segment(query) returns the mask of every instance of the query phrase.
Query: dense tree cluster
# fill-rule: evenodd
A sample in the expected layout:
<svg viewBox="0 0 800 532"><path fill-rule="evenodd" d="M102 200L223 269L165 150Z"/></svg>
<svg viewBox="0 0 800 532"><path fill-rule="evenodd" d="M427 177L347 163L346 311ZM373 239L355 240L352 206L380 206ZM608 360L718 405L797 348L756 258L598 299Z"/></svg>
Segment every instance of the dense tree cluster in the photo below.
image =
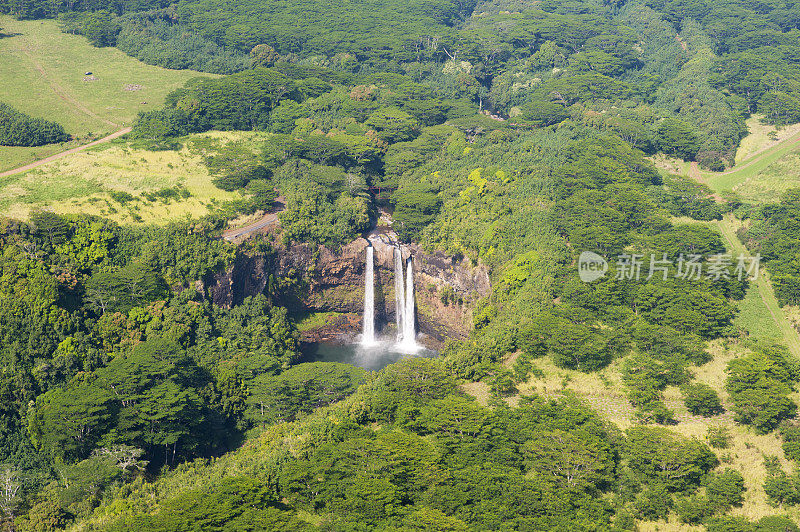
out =
<svg viewBox="0 0 800 532"><path fill-rule="evenodd" d="M215 307L194 285L197 280L210 280L233 260L234 249L212 236L219 221L180 222L166 227L128 228L87 216L64 217L45 211L33 212L30 224L3 221L0 304L1 361L4 369L0 378L0 464L14 464L13 471L21 480L20 499L32 509L28 519L69 519L87 513L100 501L95 497L106 487L128 481L139 474L199 456L221 453L236 444L241 430L251 423L245 416L251 383L265 374L278 374L298 357L297 336L284 308L275 306L265 295L249 298L233 309ZM317 379L318 387L308 387L312 407L337 399L353 389L348 384L351 372L316 366L305 371L305 381ZM40 501L32 496L52 483ZM62 463L70 466L56 474L55 466ZM65 486L55 482L57 478L67 478ZM38 512L48 512L50 517L36 517Z"/></svg>
<svg viewBox="0 0 800 532"><path fill-rule="evenodd" d="M775 347L765 347L747 356L729 362L726 387L735 405L734 410L739 422L752 425L758 433L765 433L778 427L781 421L795 416L797 405L788 395L793 391L798 369L795 362L787 358L786 354L782 349Z"/></svg>
<svg viewBox="0 0 800 532"><path fill-rule="evenodd" d="M669 223L669 214L690 214L701 220L721 216L707 199L708 191L672 177L666 184L641 153L612 134L594 135L591 129L562 127L551 133L523 133L500 126L466 142L464 131L437 126L425 128L415 141L391 145L386 155L385 180L397 180L395 219L402 233L453 254L462 254L497 267L493 295L480 303L473 315L476 329L470 341L452 347L449 358L452 369L465 378L479 378L494 373L493 364L520 350L513 373L524 382L539 356L549 356L557 366L589 372L605 367L614 359L634 355L623 364L623 379L643 421L669 422L673 416L659 400L665 386L689 384L688 366L708 361L702 341L731 334L735 307L731 301L743 297L747 282L732 275L715 279L703 275L689 279L678 274L681 257L690 254L710 256L726 251L718 233L702 225ZM577 279L573 260L586 249L603 254L610 260L608 275L590 284ZM616 258L637 253L643 262L635 271ZM651 257L656 257L670 265L649 275Z"/></svg>
<svg viewBox="0 0 800 532"><path fill-rule="evenodd" d="M695 493L708 472L716 466L716 459L702 442L673 435L664 429L639 428L623 434L577 403L548 401L531 396L514 409L499 403L488 409L462 394L439 362L411 359L386 368L348 400L320 414L264 434L262 452L243 449L229 457L229 465L248 463L249 479L234 480L238 483L250 482L272 494L281 504L250 497L250 490L242 490L247 500L221 505L229 519L236 519L243 506L252 508L269 528L280 530L292 521L294 529L314 528L307 522L293 522L302 511L321 515L323 525L341 529L388 527L410 530L466 530L512 526L534 529L630 529L631 514L646 501L636 493L660 493L670 507L675 493ZM160 530L160 520L179 520L187 524L196 519L222 519L195 502L179 513L173 510L183 496L160 503L145 521L138 513L118 519L111 529L124 529L134 523L143 530ZM741 482L728 470L709 478L707 491L716 508L727 508L740 502ZM195 479L212 478L215 466L198 464L163 480L181 491ZM187 500L203 495L214 497L232 480L212 481L194 487ZM282 441L305 441L290 460ZM619 501L616 511L602 495L614 493ZM142 484L138 489L143 494L157 487ZM312 433L317 436L308 441L303 435Z"/></svg>
<svg viewBox="0 0 800 532"><path fill-rule="evenodd" d="M800 222L800 190L794 189L785 193L778 204L769 204L762 207L751 227L740 235L752 251L760 254L764 262L769 269L776 296L782 305L796 305L800 300L800 260L797 255L798 237L797 227Z"/></svg>
<svg viewBox="0 0 800 532"><path fill-rule="evenodd" d="M54 122L31 117L20 112L8 105L0 102L0 146L39 146L67 141L71 138L65 131L62 126Z"/></svg>
<svg viewBox="0 0 800 532"><path fill-rule="evenodd" d="M272 66L267 64L257 65L244 53L220 44L214 40L206 38L194 32L187 32L183 26L172 24L176 16L174 5L165 8L126 14L115 21L119 29L115 36L115 46L126 53L146 63L173 69L189 69L217 74L229 74L247 69L251 66Z"/></svg>
<svg viewBox="0 0 800 532"><path fill-rule="evenodd" d="M669 428L678 421L662 393L677 386L690 414L712 418L730 408L736 420L760 434L778 431L787 459L800 458L793 394L800 376L796 362L780 347L749 343L728 363L724 397L693 375L693 367L709 362L708 341L735 336L736 302L744 297L748 280L709 269L727 248L708 222L724 215L707 186L659 171L648 156L660 152L720 170L731 164L747 118L757 112L776 125L800 121L797 4L768 0L756 4L653 0L643 3L492 0L483 2L369 0L365 3L187 0L171 5L159 2L0 0L0 10L22 18L59 17L63 29L154 63L228 75L196 78L169 95L163 108L139 115L131 141L151 149L173 149L185 143L202 156L215 186L240 195L203 219L127 228L96 217L33 211L26 223L3 219L0 231L0 482L9 487L0 501L1 516L21 531L60 529L78 521L83 529L122 530L633 530L637 520L676 519L712 531L797 529L782 516L750 521L724 514L744 503L745 479L704 443ZM214 304L209 287L242 254L259 253L270 263L276 247L302 241L337 248L374 227L379 207L389 213L399 239L488 267L493 289L477 302L441 292L444 305L470 305L472 330L466 338L447 343L439 360L408 359L375 373L336 363L299 363L298 335L289 308L304 279L268 277L263 293L235 300L232 309ZM542 356L562 371L593 372L618 367L621 386L634 409L633 426L623 432L568 395L555 401L527 393L507 402L539 369ZM762 207L742 237L765 258L781 303L800 301L797 243L800 193L790 190L779 204ZM255 239L237 248L218 237L226 219L271 211L281 197L277 238ZM764 492L774 505L800 504L800 482L766 457ZM609 266L603 278L581 281L575 265L584 250L601 254ZM484 379L493 396L478 402L460 384ZM243 140L192 134L211 130L257 131ZM730 447L730 432L712 428L707 441L717 450ZM687 274L687 257L701 257L702 273ZM64 134L50 123L31 122L44 132Z"/></svg>
<svg viewBox="0 0 800 532"><path fill-rule="evenodd" d="M572 119L602 130L611 130L646 152L661 151L719 170L733 164L735 148L745 132L744 119L756 112L775 125L800 121L800 71L798 67L798 19L795 4L772 0L756 5L715 2L696 8L669 1L595 3L554 1L532 5L506 0L478 2L376 0L369 4L332 5L324 0L305 0L288 4L271 0L250 0L233 8L216 0L186 0L174 5L150 1L99 3L88 1L3 0L0 10L23 18L60 17L65 31L82 34L97 46L114 45L147 62L173 68L190 68L221 74L288 63L367 75L377 72L402 73L447 97L466 97L477 107L486 107L532 127L547 127Z"/></svg>

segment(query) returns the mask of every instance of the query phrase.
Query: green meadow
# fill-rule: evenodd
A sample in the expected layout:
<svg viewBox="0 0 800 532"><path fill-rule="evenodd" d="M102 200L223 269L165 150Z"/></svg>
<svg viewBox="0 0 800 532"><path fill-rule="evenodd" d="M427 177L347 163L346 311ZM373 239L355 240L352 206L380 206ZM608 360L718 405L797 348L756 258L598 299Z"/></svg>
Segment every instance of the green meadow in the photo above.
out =
<svg viewBox="0 0 800 532"><path fill-rule="evenodd" d="M719 173L711 172L701 172L701 177L715 192L732 191L737 192L746 202L759 204L777 201L782 193L791 188L800 187L800 130L796 125L779 131L773 126L765 126L759 122L759 117L754 117L747 121L751 132L744 140L737 153L737 165L728 171Z"/></svg>
<svg viewBox="0 0 800 532"><path fill-rule="evenodd" d="M62 33L54 20L19 21L7 16L0 17L0 100L29 115L58 122L76 139L68 143L32 148L0 147L0 172L23 165L105 135L131 125L139 112L160 108L169 92L184 85L186 81L201 74L193 71L178 71L147 65L113 48L98 48L91 45L84 37Z"/></svg>

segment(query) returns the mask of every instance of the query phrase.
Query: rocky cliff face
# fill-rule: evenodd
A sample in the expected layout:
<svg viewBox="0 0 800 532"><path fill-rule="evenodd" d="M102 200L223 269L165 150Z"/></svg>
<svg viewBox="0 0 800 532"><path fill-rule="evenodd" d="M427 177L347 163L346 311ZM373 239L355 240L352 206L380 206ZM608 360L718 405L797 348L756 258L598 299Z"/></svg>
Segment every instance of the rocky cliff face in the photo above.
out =
<svg viewBox="0 0 800 532"><path fill-rule="evenodd" d="M394 269L394 251L397 246L397 239L391 232L375 231L366 238L355 240L336 253L322 246L299 244L280 249L271 262L262 256L239 256L232 267L209 283L208 290L215 303L225 306L237 305L243 298L263 291L270 275L279 278L291 277L299 280L294 291L281 294L281 303L291 308L317 312L330 311L360 315L363 308L366 247L371 244L375 249L376 315L378 329L388 335L394 334L395 312ZM488 294L491 288L487 269L482 266L473 266L468 259L459 259L440 253L428 253L413 244L401 246L403 258L412 257L415 278L418 330L437 342L449 337L464 337L471 328L471 303ZM360 320L345 320L343 333L355 333L360 329Z"/></svg>
<svg viewBox="0 0 800 532"><path fill-rule="evenodd" d="M266 286L269 276L268 272L269 268L267 258L262 255L251 256L244 253L239 253L234 261L233 265L224 272L215 276L212 282L208 287L208 295L216 306L228 308L241 304L246 297L262 293ZM203 290L202 282L197 290Z"/></svg>

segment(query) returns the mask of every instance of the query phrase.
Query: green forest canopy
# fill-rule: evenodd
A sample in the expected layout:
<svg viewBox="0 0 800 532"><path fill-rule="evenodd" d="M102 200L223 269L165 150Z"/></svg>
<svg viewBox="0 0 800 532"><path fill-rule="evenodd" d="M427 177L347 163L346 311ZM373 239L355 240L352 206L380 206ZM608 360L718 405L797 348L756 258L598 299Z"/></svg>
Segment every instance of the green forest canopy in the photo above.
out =
<svg viewBox="0 0 800 532"><path fill-rule="evenodd" d="M204 218L154 227L120 226L102 218L35 211L27 222L2 220L0 241L0 479L20 489L0 501L3 520L20 530L59 530L76 523L102 530L268 529L405 530L632 530L639 521L670 519L718 530L797 530L780 514L754 522L727 514L756 489L784 508L800 504L797 482L767 456L763 487L747 483L726 452L730 437L724 426L702 441L671 430L681 420L663 392L677 386L692 414L713 418L729 407L736 424L782 440L786 460L798 460L795 393L800 371L784 347L743 340L733 320L750 282L731 276L686 279L671 265L662 276L632 280L612 265L607 276L591 285L578 280L573 263L580 252L657 254L677 262L683 253L716 255L727 248L708 223L730 213L753 219L742 239L763 255L782 304L797 303L797 191L766 207L716 202L705 185L659 172L646 155L661 151L719 170L731 164L747 118L756 112L778 125L800 121L800 73L797 69L799 7L788 2L664 3L377 1L370 4L260 1L93 4L9 0L0 9L20 17L59 17L65 31L81 33L98 46L116 46L149 62L230 74L217 79L198 78L168 96L165 108L139 116L131 141L158 151L196 142L216 185L241 195ZM391 208L400 239L484 264L491 270L492 292L471 306L473 329L466 339L450 342L437 360L411 359L372 374L340 363L300 363L299 333L288 309L307 286L303 273L268 280L266 289L229 308L214 304L207 285L244 254L259 255L270 265L282 246L298 241L338 248L371 228L379 208ZM544 357L561 371L593 373L614 368L634 415L624 432L571 396L551 400L527 393L513 407L503 399L541 373ZM229 217L269 210L278 192L286 199L279 240L257 239L238 248L218 238ZM720 340L743 351L725 367L724 388L714 389L695 378L695 370L710 360L709 341ZM199 139L190 134L213 129L265 131L257 147ZM485 405L465 393L460 383L484 381L491 395ZM389 190L389 198L374 198L369 187ZM477 113L480 107L501 113L501 120Z"/></svg>
<svg viewBox="0 0 800 532"><path fill-rule="evenodd" d="M173 68L193 68L218 73L229 73L282 61L361 74L380 72L401 73L450 97L461 96L540 127L572 117L599 128L614 130L646 151L656 150L701 162L715 171L733 163L735 148L745 131L743 119L756 112L775 125L800 121L800 82L797 5L789 0L771 0L755 6L740 2L569 2L555 0L532 4L497 0L480 3L443 0L398 1L386 0L342 4L316 0L286 3L269 0L245 0L232 4L215 0L184 0L168 7L160 2L122 2L101 5L88 1L62 3L39 0L3 0L0 10L23 18L60 17L66 31L82 33L98 46L114 45L145 61ZM662 125L662 119L677 117L681 121Z"/></svg>

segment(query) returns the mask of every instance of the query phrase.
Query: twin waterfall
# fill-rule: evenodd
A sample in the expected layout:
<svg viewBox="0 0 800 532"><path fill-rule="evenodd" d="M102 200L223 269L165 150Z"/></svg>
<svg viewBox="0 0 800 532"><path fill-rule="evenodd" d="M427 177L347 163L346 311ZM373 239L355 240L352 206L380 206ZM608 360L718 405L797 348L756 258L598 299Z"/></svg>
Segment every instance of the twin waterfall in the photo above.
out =
<svg viewBox="0 0 800 532"><path fill-rule="evenodd" d="M396 314L403 314L403 320L402 337L398 334L398 343L402 350L414 350L417 348L415 327L415 310L414 289L412 260L410 256L407 262L407 269L405 293L405 299L404 304L396 308ZM395 272L396 278L399 278L399 283L402 287L402 266ZM399 247L395 252L397 256L401 255ZM402 295L398 297L399 302L403 300Z"/></svg>
<svg viewBox="0 0 800 532"><path fill-rule="evenodd" d="M375 331L374 287L374 249L371 245L366 248L366 269L365 282L364 305L364 317L362 341L362 345L369 346L376 344Z"/></svg>
<svg viewBox="0 0 800 532"><path fill-rule="evenodd" d="M394 249L395 289L395 299L397 334L396 348L401 351L415 352L419 349L416 339L415 324L415 306L413 272L413 263L411 257L406 262L406 269L405 284L403 275L404 263L399 246ZM377 343L375 332L375 292L374 269L374 248L370 244L366 249L366 262L363 333L361 344L366 347L373 346Z"/></svg>
<svg viewBox="0 0 800 532"><path fill-rule="evenodd" d="M402 341L405 329L405 317L404 312L405 304L403 274L403 263L402 254L399 247L394 249L395 292L396 326L398 343Z"/></svg>

